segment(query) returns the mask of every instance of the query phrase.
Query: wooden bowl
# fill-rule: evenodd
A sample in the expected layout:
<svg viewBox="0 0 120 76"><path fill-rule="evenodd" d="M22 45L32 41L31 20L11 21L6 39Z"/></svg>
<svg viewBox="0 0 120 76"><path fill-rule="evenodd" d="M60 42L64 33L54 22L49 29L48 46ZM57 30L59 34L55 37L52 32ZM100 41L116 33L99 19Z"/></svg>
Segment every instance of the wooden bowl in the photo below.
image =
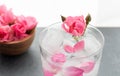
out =
<svg viewBox="0 0 120 76"><path fill-rule="evenodd" d="M0 43L0 53L6 55L19 55L27 51L27 50L30 46L32 43L34 39L35 34L35 30L36 29L32 30L28 37L25 38L18 41L8 42L4 43Z"/></svg>

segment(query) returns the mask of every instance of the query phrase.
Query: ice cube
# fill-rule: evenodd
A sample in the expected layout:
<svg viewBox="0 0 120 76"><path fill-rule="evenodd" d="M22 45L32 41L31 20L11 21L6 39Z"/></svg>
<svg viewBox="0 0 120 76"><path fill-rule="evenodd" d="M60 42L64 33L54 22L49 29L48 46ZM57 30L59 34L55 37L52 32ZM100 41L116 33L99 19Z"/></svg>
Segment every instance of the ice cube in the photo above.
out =
<svg viewBox="0 0 120 76"><path fill-rule="evenodd" d="M56 49L59 49L61 47L64 37L61 30L53 29L49 30L48 30L45 35L43 39L41 45L42 45L42 49L43 48L47 51L53 53L56 51L58 50Z"/></svg>
<svg viewBox="0 0 120 76"><path fill-rule="evenodd" d="M98 51L100 51L101 44L100 43L95 37L89 34L90 35L88 35L84 38L85 42L85 47L84 51L89 55L90 55L97 52Z"/></svg>

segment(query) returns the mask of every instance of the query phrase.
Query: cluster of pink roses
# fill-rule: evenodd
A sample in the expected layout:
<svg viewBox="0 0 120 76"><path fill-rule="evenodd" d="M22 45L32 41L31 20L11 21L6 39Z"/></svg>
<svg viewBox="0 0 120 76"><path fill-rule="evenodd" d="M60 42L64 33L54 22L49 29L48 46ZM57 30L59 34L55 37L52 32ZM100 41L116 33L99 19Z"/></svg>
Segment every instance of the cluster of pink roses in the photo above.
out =
<svg viewBox="0 0 120 76"><path fill-rule="evenodd" d="M13 14L12 9L10 9L8 10L5 5L1 5L0 8L0 42L8 42L18 40L24 38L29 35L30 30L31 31L36 27L37 23L36 19L33 17L29 17L31 16L26 17L22 15L21 16L17 16Z"/></svg>

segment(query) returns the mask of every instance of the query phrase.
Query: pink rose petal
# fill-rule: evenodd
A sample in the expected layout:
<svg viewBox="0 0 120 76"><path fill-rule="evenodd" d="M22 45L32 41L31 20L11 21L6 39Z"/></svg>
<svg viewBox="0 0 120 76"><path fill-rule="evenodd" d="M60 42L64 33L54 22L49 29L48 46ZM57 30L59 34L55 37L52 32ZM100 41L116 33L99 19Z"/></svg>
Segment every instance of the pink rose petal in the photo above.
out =
<svg viewBox="0 0 120 76"><path fill-rule="evenodd" d="M4 26L0 25L0 42L7 42L12 41L13 37L13 33L11 29L8 25Z"/></svg>
<svg viewBox="0 0 120 76"><path fill-rule="evenodd" d="M50 67L52 72L55 74L62 69L62 64L58 64L52 63L49 62Z"/></svg>
<svg viewBox="0 0 120 76"><path fill-rule="evenodd" d="M78 42L73 46L75 47L69 46L71 45L66 45L64 46L64 50L69 53L73 53L77 51L80 51L84 49L84 44L85 46L84 41L85 40L82 40Z"/></svg>
<svg viewBox="0 0 120 76"><path fill-rule="evenodd" d="M44 72L44 76L54 76L54 74L53 73L49 71L44 69L43 72Z"/></svg>
<svg viewBox="0 0 120 76"><path fill-rule="evenodd" d="M70 66L72 67L69 67L66 69L65 76L83 76L83 72L85 72L81 69L76 67Z"/></svg>
<svg viewBox="0 0 120 76"><path fill-rule="evenodd" d="M7 10L5 5L0 5L0 15L6 12Z"/></svg>
<svg viewBox="0 0 120 76"><path fill-rule="evenodd" d="M64 48L65 51L69 53L71 53L75 52L74 48L68 45L65 45Z"/></svg>
<svg viewBox="0 0 120 76"><path fill-rule="evenodd" d="M82 40L78 42L74 45L74 50L76 51L80 51L84 49L84 44L85 46L84 40Z"/></svg>
<svg viewBox="0 0 120 76"><path fill-rule="evenodd" d="M2 23L6 25L13 24L15 20L16 17L15 16L12 12L11 8L8 12L7 10L4 14L1 15L3 16L1 16L3 20L2 19L3 22Z"/></svg>
<svg viewBox="0 0 120 76"><path fill-rule="evenodd" d="M58 63L64 63L66 60L66 56L64 54L60 53L55 53L57 54L54 54L51 58L52 61Z"/></svg>
<svg viewBox="0 0 120 76"><path fill-rule="evenodd" d="M16 23L21 23L19 24L26 25L27 25L27 23L24 16L22 14L21 16L17 16L16 19ZM26 27L27 27L28 26L26 26Z"/></svg>
<svg viewBox="0 0 120 76"><path fill-rule="evenodd" d="M49 64L52 69L53 69L53 73L57 73L60 69L61 70L63 64L66 60L66 58L64 54L60 53L56 53L51 57L51 61L49 61Z"/></svg>
<svg viewBox="0 0 120 76"><path fill-rule="evenodd" d="M85 73L88 73L92 71L95 65L96 64L92 61L84 63L82 63L80 68L84 70Z"/></svg>
<svg viewBox="0 0 120 76"><path fill-rule="evenodd" d="M33 17L27 16L29 17L26 17L27 26L28 26L27 30L31 30L36 27L37 23L36 19Z"/></svg>
<svg viewBox="0 0 120 76"><path fill-rule="evenodd" d="M49 70L50 68L51 72L55 74L62 69L63 63L61 62L57 63L59 62L55 62L51 60L53 59L49 60L48 58L48 65L50 66Z"/></svg>
<svg viewBox="0 0 120 76"><path fill-rule="evenodd" d="M65 24L66 22L67 26L71 26L73 23L75 19L73 18L75 17L69 16L68 16L65 21Z"/></svg>
<svg viewBox="0 0 120 76"><path fill-rule="evenodd" d="M75 37L76 36L80 33L78 33L77 30L73 30L72 33Z"/></svg>

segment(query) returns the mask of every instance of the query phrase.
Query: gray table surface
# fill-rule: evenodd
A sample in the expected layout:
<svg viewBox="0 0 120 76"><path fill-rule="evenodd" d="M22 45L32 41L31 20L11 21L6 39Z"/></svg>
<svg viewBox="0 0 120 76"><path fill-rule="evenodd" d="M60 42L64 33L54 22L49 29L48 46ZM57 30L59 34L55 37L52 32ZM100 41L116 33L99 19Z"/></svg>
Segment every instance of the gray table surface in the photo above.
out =
<svg viewBox="0 0 120 76"><path fill-rule="evenodd" d="M31 46L28 50L28 51L23 54L18 56L14 56L12 57L8 56L0 55L0 76L43 76L40 57L40 52L39 48L38 41L39 34L42 29L43 28L37 28L36 34L33 44ZM102 58L98 76L120 76L120 52L119 47L120 49L120 28L99 28L103 33L105 37L105 45L103 51L103 56Z"/></svg>

